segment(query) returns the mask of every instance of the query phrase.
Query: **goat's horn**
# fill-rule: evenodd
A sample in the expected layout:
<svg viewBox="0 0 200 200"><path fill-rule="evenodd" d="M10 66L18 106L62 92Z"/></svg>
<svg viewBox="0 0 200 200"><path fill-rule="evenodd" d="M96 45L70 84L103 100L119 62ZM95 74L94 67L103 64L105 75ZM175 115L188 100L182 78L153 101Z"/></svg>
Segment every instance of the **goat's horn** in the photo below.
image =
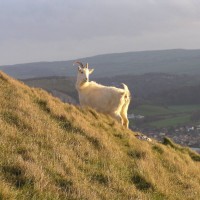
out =
<svg viewBox="0 0 200 200"><path fill-rule="evenodd" d="M85 67L88 68L89 64L88 66L88 62Z"/></svg>
<svg viewBox="0 0 200 200"><path fill-rule="evenodd" d="M84 67L83 63L79 61L75 61L73 64L74 66L75 63L79 64L83 69Z"/></svg>

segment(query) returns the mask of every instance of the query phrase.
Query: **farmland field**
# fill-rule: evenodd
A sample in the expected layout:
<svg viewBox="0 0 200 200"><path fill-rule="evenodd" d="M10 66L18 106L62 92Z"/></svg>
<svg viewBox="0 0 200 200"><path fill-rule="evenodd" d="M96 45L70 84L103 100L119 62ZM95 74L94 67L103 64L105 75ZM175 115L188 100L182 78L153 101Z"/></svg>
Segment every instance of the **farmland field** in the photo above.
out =
<svg viewBox="0 0 200 200"><path fill-rule="evenodd" d="M144 125L148 125L149 126L158 128L174 126L181 125L185 125L194 124L194 123L191 119L192 114L196 111L200 111L200 105L174 105L166 107L150 105L142 105L134 110L133 113L136 115L144 115L147 120L144 121Z"/></svg>

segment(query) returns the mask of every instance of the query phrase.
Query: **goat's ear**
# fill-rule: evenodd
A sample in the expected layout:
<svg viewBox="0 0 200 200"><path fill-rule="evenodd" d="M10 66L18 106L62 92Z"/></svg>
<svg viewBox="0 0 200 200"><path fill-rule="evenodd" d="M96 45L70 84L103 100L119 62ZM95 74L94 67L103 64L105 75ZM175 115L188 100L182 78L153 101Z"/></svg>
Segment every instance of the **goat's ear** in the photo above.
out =
<svg viewBox="0 0 200 200"><path fill-rule="evenodd" d="M79 65L78 67L78 71L80 71L81 73L82 69Z"/></svg>
<svg viewBox="0 0 200 200"><path fill-rule="evenodd" d="M89 74L92 74L94 70L95 69L89 69Z"/></svg>
<svg viewBox="0 0 200 200"><path fill-rule="evenodd" d="M88 70L88 65L89 67L88 62L85 66L85 68L87 68Z"/></svg>

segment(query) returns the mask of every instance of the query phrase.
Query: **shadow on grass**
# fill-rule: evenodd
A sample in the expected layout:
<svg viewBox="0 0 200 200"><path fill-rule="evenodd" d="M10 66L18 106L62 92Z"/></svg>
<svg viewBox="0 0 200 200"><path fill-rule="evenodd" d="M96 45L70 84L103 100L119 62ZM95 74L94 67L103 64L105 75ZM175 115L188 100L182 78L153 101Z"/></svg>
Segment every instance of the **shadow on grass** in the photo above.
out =
<svg viewBox="0 0 200 200"><path fill-rule="evenodd" d="M3 114L3 118L8 124L16 126L19 130L25 130L32 131L32 127L25 123L16 113L8 112L4 112Z"/></svg>
<svg viewBox="0 0 200 200"><path fill-rule="evenodd" d="M135 187L140 190L142 191L153 190L154 190L154 188L152 184L148 181L144 178L146 177L141 176L141 175L137 173L133 175L131 179L132 183L134 183Z"/></svg>
<svg viewBox="0 0 200 200"><path fill-rule="evenodd" d="M23 169L19 166L12 165L12 166L5 165L3 166L2 167L2 171L7 181L11 183L17 188L21 188L28 184L30 185L31 184L32 186L33 182L32 180L25 177L25 173Z"/></svg>

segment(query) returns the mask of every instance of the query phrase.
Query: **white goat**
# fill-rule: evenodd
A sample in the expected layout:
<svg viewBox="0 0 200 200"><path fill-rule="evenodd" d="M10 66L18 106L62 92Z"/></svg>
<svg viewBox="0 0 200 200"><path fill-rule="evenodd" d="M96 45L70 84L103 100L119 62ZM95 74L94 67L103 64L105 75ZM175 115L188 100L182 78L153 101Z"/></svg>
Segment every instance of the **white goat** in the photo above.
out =
<svg viewBox="0 0 200 200"><path fill-rule="evenodd" d="M77 90L79 95L79 99L81 106L88 106L93 108L99 112L100 112L111 115L111 116L119 121L124 126L128 128L129 124L129 119L128 121L127 115L128 107L130 103L130 93L128 87L124 84L122 84L124 88L125 89L122 89L114 87L110 87L99 84L93 81L89 82L89 76L93 71L95 69L89 69L88 66L88 62L85 66L80 62L74 62L79 64L76 84L76 88Z"/></svg>

